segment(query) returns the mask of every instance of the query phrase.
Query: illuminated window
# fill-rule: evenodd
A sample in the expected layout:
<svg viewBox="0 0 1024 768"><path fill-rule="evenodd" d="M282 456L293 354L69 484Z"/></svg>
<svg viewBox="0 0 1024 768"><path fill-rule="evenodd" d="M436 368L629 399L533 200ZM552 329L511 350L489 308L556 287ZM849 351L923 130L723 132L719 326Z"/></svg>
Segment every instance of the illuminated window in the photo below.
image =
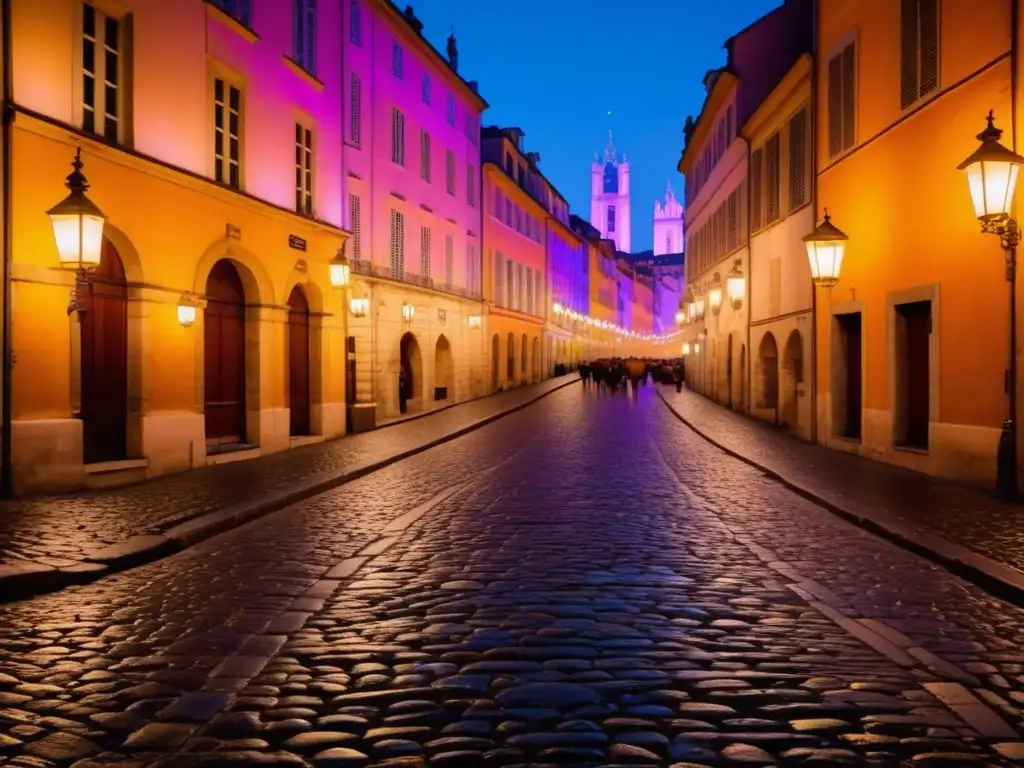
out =
<svg viewBox="0 0 1024 768"><path fill-rule="evenodd" d="M316 0L293 0L293 41L294 61L311 74L316 74Z"/></svg>
<svg viewBox="0 0 1024 768"><path fill-rule="evenodd" d="M127 127L126 114L129 95L124 83L127 63L125 53L129 18L119 19L108 16L87 2L83 5L82 74L82 129L112 142L123 141Z"/></svg>
<svg viewBox="0 0 1024 768"><path fill-rule="evenodd" d="M214 78L214 177L216 181L237 189L241 188L240 169L240 145L242 110L242 94L240 88L221 78Z"/></svg>
<svg viewBox="0 0 1024 768"><path fill-rule="evenodd" d="M313 216L313 187L312 178L313 156L313 143L312 130L296 122L295 131L296 198L296 210L300 213L307 216Z"/></svg>

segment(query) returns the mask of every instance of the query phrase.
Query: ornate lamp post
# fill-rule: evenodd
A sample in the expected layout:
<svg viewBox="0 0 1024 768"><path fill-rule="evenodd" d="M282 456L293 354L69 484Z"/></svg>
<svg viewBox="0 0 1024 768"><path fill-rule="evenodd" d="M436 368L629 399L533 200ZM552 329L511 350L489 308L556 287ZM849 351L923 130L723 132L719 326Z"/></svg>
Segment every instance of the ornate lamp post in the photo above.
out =
<svg viewBox="0 0 1024 768"><path fill-rule="evenodd" d="M844 256L848 236L832 224L826 207L823 220L811 233L803 238L806 245L810 266L812 280L817 287L833 287L838 281Z"/></svg>
<svg viewBox="0 0 1024 768"><path fill-rule="evenodd" d="M1008 414L1003 426L997 453L997 490L1005 497L1014 499L1018 498L1016 413L1017 406L1016 315L1016 296L1015 283L1016 249L1022 239L1018 223L1010 215L1020 166L1024 163L1024 157L1003 146L1000 142L1002 131L994 126L994 114L990 111L987 117L987 128L976 136L981 143L977 150L959 165L957 169L965 171L975 211L983 233L997 235L1006 254L1006 278L1009 284L1010 319L1009 338L1009 381Z"/></svg>
<svg viewBox="0 0 1024 768"><path fill-rule="evenodd" d="M349 286L351 277L351 267L346 255L347 240L345 241L329 265L331 286L337 289L344 289Z"/></svg>
<svg viewBox="0 0 1024 768"><path fill-rule="evenodd" d="M72 164L73 170L67 177L65 186L70 190L68 196L48 211L55 237L60 265L76 271L76 279L68 309L68 314L85 311L81 299L88 286L88 272L99 266L102 253L103 231L106 218L102 211L86 196L90 185L82 172L83 164L80 147Z"/></svg>
<svg viewBox="0 0 1024 768"><path fill-rule="evenodd" d="M716 272L713 277L708 294L708 303L713 314L716 316L720 313L723 299L723 288L720 274Z"/></svg>

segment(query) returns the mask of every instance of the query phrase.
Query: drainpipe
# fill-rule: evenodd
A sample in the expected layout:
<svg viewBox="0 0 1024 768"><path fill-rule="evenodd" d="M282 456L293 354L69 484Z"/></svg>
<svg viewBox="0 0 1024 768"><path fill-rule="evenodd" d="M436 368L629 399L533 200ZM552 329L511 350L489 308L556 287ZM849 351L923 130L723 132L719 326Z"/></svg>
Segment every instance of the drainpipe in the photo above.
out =
<svg viewBox="0 0 1024 768"><path fill-rule="evenodd" d="M812 229L817 223L818 188L817 161L817 121L816 117L817 101L817 77L818 69L817 54L820 24L820 16L818 10L818 3L813 3L812 8L812 25L810 98L809 115L811 128L812 188ZM811 331L811 442L818 443L818 414L817 410L818 392L818 360L817 356L818 342L817 337L818 327L817 288L812 282ZM1019 0L1011 0L1015 3Z"/></svg>
<svg viewBox="0 0 1024 768"><path fill-rule="evenodd" d="M2 395L0 399L0 499L10 499L13 495L12 468L12 385L13 363L11 323L11 281L10 266L12 258L12 234L11 230L12 210L12 129L15 113L12 98L13 85L12 70L11 0L2 0L2 35L3 57L2 151L3 172L2 185L3 202L2 211L3 244L2 263L2 342L0 352L3 367Z"/></svg>

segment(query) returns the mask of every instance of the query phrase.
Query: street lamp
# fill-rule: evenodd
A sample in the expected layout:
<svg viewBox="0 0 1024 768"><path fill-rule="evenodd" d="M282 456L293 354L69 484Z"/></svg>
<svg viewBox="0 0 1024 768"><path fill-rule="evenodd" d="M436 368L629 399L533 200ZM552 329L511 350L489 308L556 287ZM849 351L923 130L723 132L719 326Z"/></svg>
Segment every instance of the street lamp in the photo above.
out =
<svg viewBox="0 0 1024 768"><path fill-rule="evenodd" d="M345 254L347 241L342 245L329 265L331 286L337 289L343 289L349 286L351 275L351 269L350 264Z"/></svg>
<svg viewBox="0 0 1024 768"><path fill-rule="evenodd" d="M198 309L203 306L203 301L197 296L190 292L185 292L180 298L176 309L178 321L183 327L187 328L193 325L197 316Z"/></svg>
<svg viewBox="0 0 1024 768"><path fill-rule="evenodd" d="M350 313L356 318L360 318L365 317L368 311L370 301L368 297L354 297L350 299L349 304Z"/></svg>
<svg viewBox="0 0 1024 768"><path fill-rule="evenodd" d="M415 305L408 303L403 303L401 310L403 320L407 323L411 323L415 315Z"/></svg>
<svg viewBox="0 0 1024 768"><path fill-rule="evenodd" d="M1021 240L1019 225L1010 215L1019 170L1024 158L999 143L1003 131L994 126L994 114L991 110L987 117L987 128L975 137L982 143L958 168L966 173L973 204L983 233L997 235L1006 254L1006 278L1009 284L1010 317L1009 340L1009 381L1008 414L1003 426L997 452L997 490L1007 498L1016 499L1018 495L1016 415L1017 409L1016 311L1015 269L1016 263L1016 249Z"/></svg>
<svg viewBox="0 0 1024 768"><path fill-rule="evenodd" d="M746 281L741 268L741 260L737 259L734 264L733 269L728 273L726 283L726 289L728 297L733 308L738 311L742 306L745 297Z"/></svg>
<svg viewBox="0 0 1024 768"><path fill-rule="evenodd" d="M677 325L681 326L685 324L686 318L686 314L684 310L680 308L675 315L675 321Z"/></svg>
<svg viewBox="0 0 1024 768"><path fill-rule="evenodd" d="M67 176L65 185L69 191L68 196L48 211L55 237L61 267L76 270L76 283L72 290L68 313L85 311L80 298L88 284L87 272L99 266L102 253L103 231L106 218L102 211L86 196L90 185L82 172L84 164L81 158L81 150L79 147L72 164L74 170Z"/></svg>
<svg viewBox="0 0 1024 768"><path fill-rule="evenodd" d="M481 315L477 314L470 314L467 318L467 323L470 328L480 328L482 323L482 319Z"/></svg>
<svg viewBox="0 0 1024 768"><path fill-rule="evenodd" d="M848 236L832 224L826 207L823 220L810 234L803 237L807 250L812 280L817 287L833 287L838 281L844 256Z"/></svg>
<svg viewBox="0 0 1024 768"><path fill-rule="evenodd" d="M708 301L712 313L716 316L720 313L722 304L723 294L722 282L720 274L716 272L713 277L708 296Z"/></svg>
<svg viewBox="0 0 1024 768"><path fill-rule="evenodd" d="M691 346L690 342L684 342L682 346L682 356L689 356L691 351Z"/></svg>

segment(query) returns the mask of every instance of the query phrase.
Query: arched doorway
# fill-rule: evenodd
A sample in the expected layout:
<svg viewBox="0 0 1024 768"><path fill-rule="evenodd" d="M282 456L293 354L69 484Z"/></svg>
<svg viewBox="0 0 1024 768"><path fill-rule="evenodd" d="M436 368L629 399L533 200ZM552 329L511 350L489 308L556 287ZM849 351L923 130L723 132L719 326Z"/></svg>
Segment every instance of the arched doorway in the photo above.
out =
<svg viewBox="0 0 1024 768"><path fill-rule="evenodd" d="M410 406L414 408L419 405L419 400L422 394L422 363L419 345L414 335L409 331L402 336L400 343L399 409L402 414L406 413Z"/></svg>
<svg viewBox="0 0 1024 768"><path fill-rule="evenodd" d="M309 435L311 431L310 418L310 316L309 305L302 287L297 284L292 290L288 299L288 335L289 383L290 435L295 436Z"/></svg>
<svg viewBox="0 0 1024 768"><path fill-rule="evenodd" d="M435 382L434 401L442 401L449 398L453 385L454 367L450 344L443 334L438 337L435 349L435 370L434 374Z"/></svg>
<svg viewBox="0 0 1024 768"><path fill-rule="evenodd" d="M512 388L515 384L516 375L515 362L515 338L514 334L510 332L507 337L507 341L506 380L506 385Z"/></svg>
<svg viewBox="0 0 1024 768"><path fill-rule="evenodd" d="M802 346L802 339L799 331L793 330L788 337L783 352L782 373L781 410L781 421L788 426L797 426L799 422L798 395L798 389L803 379Z"/></svg>
<svg viewBox="0 0 1024 768"><path fill-rule="evenodd" d="M89 464L125 459L127 455L128 365L127 301L128 291L124 266L116 250L109 240L104 240L100 264L90 276L89 289L82 301L84 310L80 315L81 347L81 417L83 424L83 462Z"/></svg>
<svg viewBox="0 0 1024 768"><path fill-rule="evenodd" d="M777 343L772 333L768 332L763 336L759 346L758 361L760 368L760 382L758 404L759 409L770 411L774 411L774 420L778 421L778 409L779 405L778 390L779 364Z"/></svg>
<svg viewBox="0 0 1024 768"><path fill-rule="evenodd" d="M498 391L500 383L500 341L499 337L496 333L492 339L491 366L491 387L492 391Z"/></svg>
<svg viewBox="0 0 1024 768"><path fill-rule="evenodd" d="M539 381L541 377L540 350L540 342L538 337L534 337L532 344L532 352L531 356L532 362L532 368L531 377L533 381Z"/></svg>
<svg viewBox="0 0 1024 768"><path fill-rule="evenodd" d="M521 351L521 366L520 364L522 382L525 384L528 380L528 366L529 360L527 335L523 334L521 338L520 353Z"/></svg>
<svg viewBox="0 0 1024 768"><path fill-rule="evenodd" d="M227 259L216 262L207 279L206 294L208 304L204 316L204 406L207 443L224 445L245 442L246 426L246 382L245 295L242 280L235 266Z"/></svg>

